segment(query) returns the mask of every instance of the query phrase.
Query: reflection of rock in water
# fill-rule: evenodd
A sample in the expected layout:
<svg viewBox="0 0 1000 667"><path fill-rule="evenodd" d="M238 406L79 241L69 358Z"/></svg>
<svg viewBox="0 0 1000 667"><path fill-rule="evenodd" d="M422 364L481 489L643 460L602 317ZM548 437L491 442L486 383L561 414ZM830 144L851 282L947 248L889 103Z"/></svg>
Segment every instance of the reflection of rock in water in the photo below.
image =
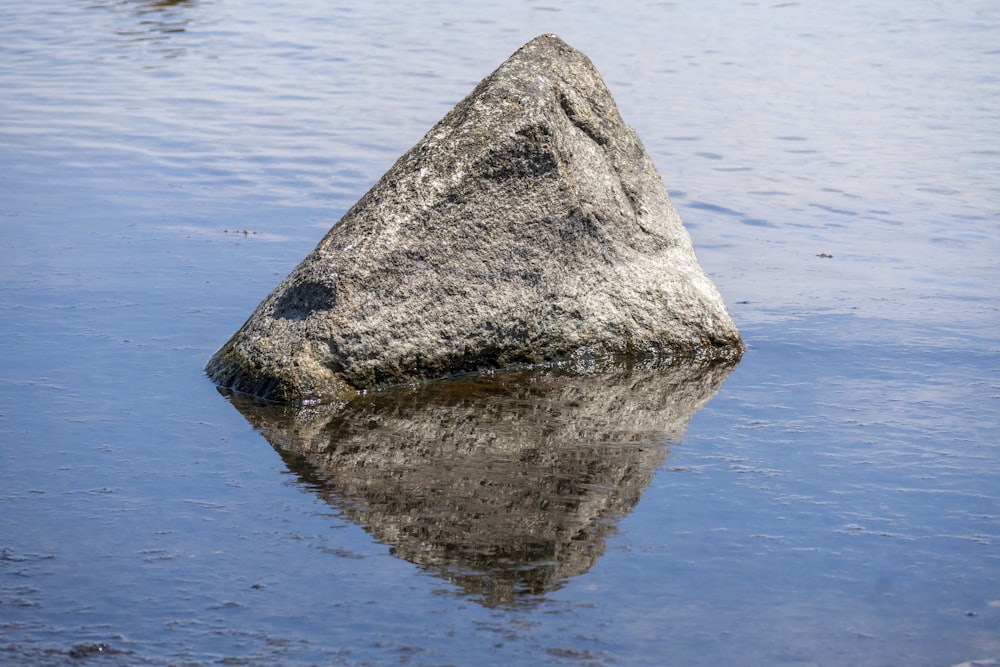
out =
<svg viewBox="0 0 1000 667"><path fill-rule="evenodd" d="M558 588L566 578L587 571L604 550L604 537L634 506L668 451L664 443L681 438L693 414L717 392L732 366L684 367L663 370L618 367L612 372L579 374L563 369L534 370L464 378L362 395L345 405L308 408L264 406L234 395L231 401L282 455L289 468L311 484L324 498L393 549L395 554L452 580L487 605L511 604L522 594L539 594Z"/></svg>

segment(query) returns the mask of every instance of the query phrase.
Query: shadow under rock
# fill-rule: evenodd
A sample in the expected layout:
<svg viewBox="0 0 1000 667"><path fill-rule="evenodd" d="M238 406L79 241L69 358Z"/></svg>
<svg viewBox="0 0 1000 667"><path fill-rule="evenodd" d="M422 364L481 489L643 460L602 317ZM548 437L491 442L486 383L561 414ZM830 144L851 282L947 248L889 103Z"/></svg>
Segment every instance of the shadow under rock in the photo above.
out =
<svg viewBox="0 0 1000 667"><path fill-rule="evenodd" d="M239 394L228 395L232 403L281 455L288 467L325 500L401 557L451 582L486 607L522 604L561 587L568 578L588 571L605 550L605 538L634 507L668 452L667 444L681 440L693 415L716 394L735 365L651 367L624 363L585 373L559 367L470 376L364 394L342 405L302 407L263 405Z"/></svg>

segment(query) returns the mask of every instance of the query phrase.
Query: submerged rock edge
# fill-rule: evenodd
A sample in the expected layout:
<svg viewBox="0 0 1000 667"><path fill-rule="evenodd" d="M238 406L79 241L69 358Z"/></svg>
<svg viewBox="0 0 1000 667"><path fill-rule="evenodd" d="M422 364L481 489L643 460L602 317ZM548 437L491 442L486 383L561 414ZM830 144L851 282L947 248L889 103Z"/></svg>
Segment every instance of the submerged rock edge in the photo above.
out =
<svg viewBox="0 0 1000 667"><path fill-rule="evenodd" d="M599 74L586 57L553 35L544 35L526 44L476 87L390 169L268 297L205 367L208 374L221 387L283 403L347 400L357 391L483 370L564 360L628 356L650 359L739 360L745 346L716 289L698 264L690 239L636 133L623 122Z"/></svg>

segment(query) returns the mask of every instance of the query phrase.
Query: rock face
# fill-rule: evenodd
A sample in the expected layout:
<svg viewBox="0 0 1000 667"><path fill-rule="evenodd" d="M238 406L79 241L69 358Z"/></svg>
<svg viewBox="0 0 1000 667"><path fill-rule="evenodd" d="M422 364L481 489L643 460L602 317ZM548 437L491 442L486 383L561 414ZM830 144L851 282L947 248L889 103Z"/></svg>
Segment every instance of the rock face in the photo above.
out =
<svg viewBox="0 0 1000 667"><path fill-rule="evenodd" d="M470 371L565 359L602 358L619 355L665 358L739 359L744 345L715 287L699 265L690 239L669 199L663 183L635 132L622 121L610 94L590 60L553 35L542 35L523 46L458 104L384 175L262 303L238 332L209 361L206 371L220 386L276 401L344 400L363 390Z"/></svg>
<svg viewBox="0 0 1000 667"><path fill-rule="evenodd" d="M668 452L668 444L682 439L693 415L718 392L734 364L681 364L666 368L622 363L606 365L600 372L577 372L567 367L534 369L449 379L393 391L366 393L343 405L292 406L261 402L234 393L230 400L281 455L289 468L343 516L359 524L395 554L459 586L464 592L486 606L518 604L561 587L568 578L587 572L605 551L605 538L635 506Z"/></svg>

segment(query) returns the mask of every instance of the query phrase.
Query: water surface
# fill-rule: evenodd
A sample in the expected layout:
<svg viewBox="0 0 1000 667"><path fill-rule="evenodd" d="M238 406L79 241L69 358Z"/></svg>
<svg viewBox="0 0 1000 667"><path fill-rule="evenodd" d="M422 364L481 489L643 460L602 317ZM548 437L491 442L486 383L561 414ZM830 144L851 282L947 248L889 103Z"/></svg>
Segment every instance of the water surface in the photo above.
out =
<svg viewBox="0 0 1000 667"><path fill-rule="evenodd" d="M504 5L175 2L40 1L0 7L0 605L0 664L206 665L210 664L941 665L1000 660L1000 349L997 277L1000 266L1000 9L989 3L634 3L622 9L584 2L522 2ZM206 360L388 166L520 44L551 31L591 56L659 169L699 252L751 347L738 367L716 375L624 370L595 381L554 374L435 387L355 406L357 418L329 415L289 422L222 397L201 372ZM362 467L350 444L373 448L392 465Z"/></svg>

